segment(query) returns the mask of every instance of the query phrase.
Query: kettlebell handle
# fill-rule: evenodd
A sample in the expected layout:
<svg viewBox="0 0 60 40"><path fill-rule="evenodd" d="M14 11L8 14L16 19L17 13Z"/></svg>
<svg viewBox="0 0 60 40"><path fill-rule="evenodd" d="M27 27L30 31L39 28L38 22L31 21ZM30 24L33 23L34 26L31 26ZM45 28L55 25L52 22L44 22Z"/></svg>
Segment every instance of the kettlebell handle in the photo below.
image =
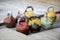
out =
<svg viewBox="0 0 60 40"><path fill-rule="evenodd" d="M49 13L49 9L53 8L53 12L54 10L54 8L53 7L49 7L47 10Z"/></svg>
<svg viewBox="0 0 60 40"><path fill-rule="evenodd" d="M25 11L26 13L27 11L27 9L30 8L32 9L32 12L34 10L32 6L28 6Z"/></svg>

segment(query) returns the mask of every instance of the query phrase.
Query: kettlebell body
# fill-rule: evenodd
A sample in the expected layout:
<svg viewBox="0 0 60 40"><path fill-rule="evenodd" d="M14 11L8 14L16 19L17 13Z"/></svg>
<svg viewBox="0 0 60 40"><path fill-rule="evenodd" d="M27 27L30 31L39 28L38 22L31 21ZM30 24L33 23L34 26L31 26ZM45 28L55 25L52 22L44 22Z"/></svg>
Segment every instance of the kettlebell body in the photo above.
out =
<svg viewBox="0 0 60 40"><path fill-rule="evenodd" d="M17 24L16 29L17 31L27 35L28 33L29 35L29 29L27 21L27 19L23 18L21 18L20 22Z"/></svg>
<svg viewBox="0 0 60 40"><path fill-rule="evenodd" d="M31 18L28 23L30 27L30 31L33 32L39 32L41 28L41 22L39 18Z"/></svg>
<svg viewBox="0 0 60 40"><path fill-rule="evenodd" d="M35 13L32 11L27 11L26 13L25 11L25 16L28 18Z"/></svg>
<svg viewBox="0 0 60 40"><path fill-rule="evenodd" d="M50 11L49 13L48 11L48 16L52 21L53 22L57 21L56 20L56 13L54 11Z"/></svg>
<svg viewBox="0 0 60 40"><path fill-rule="evenodd" d="M47 30L52 28L52 20L50 18L46 17L42 17L41 19L42 27L43 30Z"/></svg>
<svg viewBox="0 0 60 40"><path fill-rule="evenodd" d="M10 28L15 27L16 21L17 20L13 17L9 17L5 18L4 22L6 26L6 27Z"/></svg>
<svg viewBox="0 0 60 40"><path fill-rule="evenodd" d="M19 13L16 17L16 22L17 24L22 17Z"/></svg>

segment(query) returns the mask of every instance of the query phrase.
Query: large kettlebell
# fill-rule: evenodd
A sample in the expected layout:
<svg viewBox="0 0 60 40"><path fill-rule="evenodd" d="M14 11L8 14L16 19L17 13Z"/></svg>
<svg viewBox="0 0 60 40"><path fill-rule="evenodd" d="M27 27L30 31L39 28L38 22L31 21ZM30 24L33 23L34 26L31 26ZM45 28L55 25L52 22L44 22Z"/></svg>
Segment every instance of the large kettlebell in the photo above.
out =
<svg viewBox="0 0 60 40"><path fill-rule="evenodd" d="M29 35L29 29L28 25L27 20L25 17L22 17L20 21L18 23L16 27L16 29L17 31L27 35L28 33Z"/></svg>
<svg viewBox="0 0 60 40"><path fill-rule="evenodd" d="M25 16L28 18L32 15L34 14L34 10L32 6L28 6L25 11ZM30 8L31 8L31 10L26 10Z"/></svg>
<svg viewBox="0 0 60 40"><path fill-rule="evenodd" d="M40 19L34 16L32 18L31 16L28 22L29 27L30 25L30 31L34 33L37 32L39 32L41 28L41 23Z"/></svg>
<svg viewBox="0 0 60 40"><path fill-rule="evenodd" d="M47 12L44 16L44 17L41 18L42 27L42 31L43 30L51 29L52 27L52 20L47 16Z"/></svg>
<svg viewBox="0 0 60 40"><path fill-rule="evenodd" d="M47 15L52 21L53 22L57 21L56 20L56 12L55 12L53 7L49 7L47 11L48 11L47 14ZM49 9L53 8L52 9L52 10Z"/></svg>

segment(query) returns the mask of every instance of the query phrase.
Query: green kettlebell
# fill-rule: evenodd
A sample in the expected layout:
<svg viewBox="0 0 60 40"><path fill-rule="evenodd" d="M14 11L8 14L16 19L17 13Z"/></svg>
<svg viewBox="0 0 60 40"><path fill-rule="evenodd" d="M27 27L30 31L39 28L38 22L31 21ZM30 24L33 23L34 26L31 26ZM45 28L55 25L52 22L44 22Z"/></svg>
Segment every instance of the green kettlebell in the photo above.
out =
<svg viewBox="0 0 60 40"><path fill-rule="evenodd" d="M47 18L47 13L46 16L41 18L42 28L43 29L48 30L46 29L51 29L52 27L52 21L48 16Z"/></svg>

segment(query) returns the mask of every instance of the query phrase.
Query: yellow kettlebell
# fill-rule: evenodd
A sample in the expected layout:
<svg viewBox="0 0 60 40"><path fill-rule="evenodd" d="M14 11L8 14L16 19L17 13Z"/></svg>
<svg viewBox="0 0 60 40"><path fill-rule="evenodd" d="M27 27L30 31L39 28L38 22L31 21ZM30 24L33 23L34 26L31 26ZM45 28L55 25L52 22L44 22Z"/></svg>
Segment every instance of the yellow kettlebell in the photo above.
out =
<svg viewBox="0 0 60 40"><path fill-rule="evenodd" d="M37 32L41 30L41 20L37 17L34 16L30 17L30 18L28 22L29 27L30 25L30 31L33 32Z"/></svg>
<svg viewBox="0 0 60 40"><path fill-rule="evenodd" d="M53 22L57 21L56 20L56 12L55 12L53 7L49 7L47 11L48 11L47 14L47 15L52 21ZM52 10L49 9L53 8L52 9Z"/></svg>
<svg viewBox="0 0 60 40"><path fill-rule="evenodd" d="M33 25L34 23L38 25L39 26L41 26L41 21L38 17L34 16L30 17L29 20L28 25Z"/></svg>
<svg viewBox="0 0 60 40"><path fill-rule="evenodd" d="M34 22L38 25L41 26L41 20L38 18L36 18Z"/></svg>
<svg viewBox="0 0 60 40"><path fill-rule="evenodd" d="M34 18L32 17L30 17L28 23L29 26L34 24Z"/></svg>
<svg viewBox="0 0 60 40"><path fill-rule="evenodd" d="M28 6L25 11L25 16L28 18L32 15L34 14L34 10L32 6ZM29 8L31 8L31 10L26 10Z"/></svg>

